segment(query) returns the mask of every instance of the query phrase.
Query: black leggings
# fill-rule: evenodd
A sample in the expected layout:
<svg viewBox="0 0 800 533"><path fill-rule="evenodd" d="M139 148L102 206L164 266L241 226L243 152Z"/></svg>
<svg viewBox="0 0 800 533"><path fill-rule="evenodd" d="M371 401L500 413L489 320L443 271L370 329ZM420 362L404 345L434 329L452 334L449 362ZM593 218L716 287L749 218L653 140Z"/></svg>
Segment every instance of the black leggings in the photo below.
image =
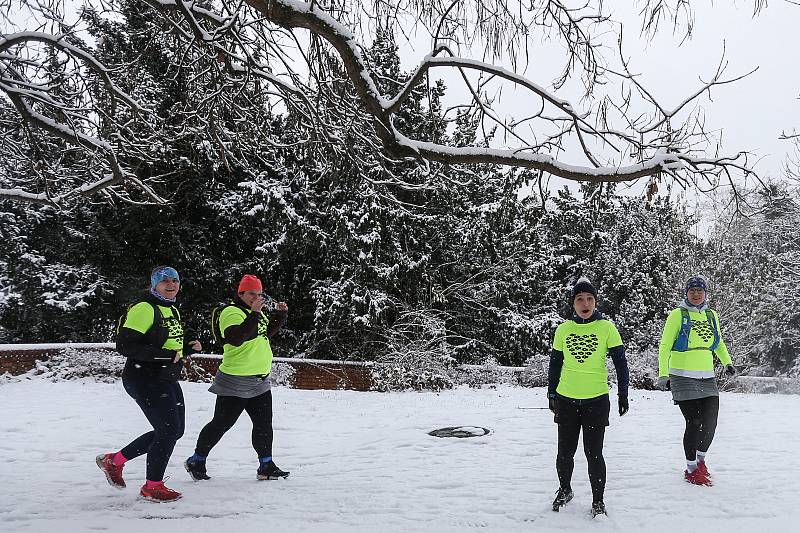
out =
<svg viewBox="0 0 800 533"><path fill-rule="evenodd" d="M154 429L140 436L121 450L122 455L129 460L147 453L146 479L152 481L161 481L177 440L183 436L185 425L185 406L182 391L178 383L163 381L153 378L133 378L123 376L123 385L127 393L135 400Z"/></svg>
<svg viewBox="0 0 800 533"><path fill-rule="evenodd" d="M252 435L252 444L259 457L271 457L273 440L272 417L272 399L271 390L252 398L241 398L233 396L217 396L214 417L200 432L196 446L195 453L200 456L208 456L211 450L228 430L234 425L243 411L247 412L253 424Z"/></svg>
<svg viewBox="0 0 800 533"><path fill-rule="evenodd" d="M707 452L713 440L717 424L719 408L719 396L712 396L703 398L677 402L686 421L683 444L687 461L696 460L696 451Z"/></svg>
<svg viewBox="0 0 800 533"><path fill-rule="evenodd" d="M558 397L556 420L558 424L558 452L556 462L556 467L561 488L567 489L571 488L571 479L574 467L574 456L576 452L580 433L583 428L583 445L588 464L588 472L594 501L603 501L606 478L606 466L603 455L603 447L605 428L608 424L610 405L609 398L606 396L602 399L578 405Z"/></svg>

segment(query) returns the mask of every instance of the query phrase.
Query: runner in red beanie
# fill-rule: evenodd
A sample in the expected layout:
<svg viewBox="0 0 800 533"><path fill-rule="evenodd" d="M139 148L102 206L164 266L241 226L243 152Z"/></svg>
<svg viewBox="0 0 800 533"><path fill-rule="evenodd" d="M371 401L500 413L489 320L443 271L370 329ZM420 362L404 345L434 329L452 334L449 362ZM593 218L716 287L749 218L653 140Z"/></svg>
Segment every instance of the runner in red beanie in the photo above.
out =
<svg viewBox="0 0 800 533"><path fill-rule="evenodd" d="M262 282L257 276L249 274L245 274L240 281L238 286L237 293L240 294L247 291L256 291L261 292L263 289Z"/></svg>
<svg viewBox="0 0 800 533"><path fill-rule="evenodd" d="M206 460L211 451L227 431L232 428L242 413L246 411L253 424L252 443L259 460L259 467L256 472L258 480L270 480L288 477L289 472L281 470L273 460L272 394L269 376L272 368L273 353L270 341L287 319L288 309L286 302L275 302L267 295L263 294L262 283L256 275L246 274L240 280L234 300L222 308L217 308L212 315L212 325L215 329L215 334L223 340L223 359L209 391L217 395L213 418L200 432L194 454L185 461L184 466L192 478L197 481L210 479L206 467Z"/></svg>

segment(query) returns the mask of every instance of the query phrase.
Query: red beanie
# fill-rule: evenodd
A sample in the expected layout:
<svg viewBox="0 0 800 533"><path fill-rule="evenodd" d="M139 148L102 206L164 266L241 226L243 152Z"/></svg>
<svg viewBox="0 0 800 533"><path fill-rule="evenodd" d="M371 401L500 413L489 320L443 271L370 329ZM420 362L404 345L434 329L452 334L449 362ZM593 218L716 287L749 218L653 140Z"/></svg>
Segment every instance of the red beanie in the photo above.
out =
<svg viewBox="0 0 800 533"><path fill-rule="evenodd" d="M249 274L245 274L242 278L239 283L237 292L242 293L246 291L257 291L259 292L263 290L261 280L257 276Z"/></svg>

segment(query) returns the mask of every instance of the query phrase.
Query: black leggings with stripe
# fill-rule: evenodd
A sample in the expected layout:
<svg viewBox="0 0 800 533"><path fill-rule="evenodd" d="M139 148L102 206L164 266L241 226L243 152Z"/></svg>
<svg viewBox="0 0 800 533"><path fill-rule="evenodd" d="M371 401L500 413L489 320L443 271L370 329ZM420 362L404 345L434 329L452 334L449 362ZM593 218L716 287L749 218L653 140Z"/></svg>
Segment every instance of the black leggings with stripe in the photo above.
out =
<svg viewBox="0 0 800 533"><path fill-rule="evenodd" d="M686 423L683 441L684 450L687 461L696 460L696 454L698 450L702 452L708 451L714 437L717 424L719 409L719 396L714 396L676 402L680 408Z"/></svg>

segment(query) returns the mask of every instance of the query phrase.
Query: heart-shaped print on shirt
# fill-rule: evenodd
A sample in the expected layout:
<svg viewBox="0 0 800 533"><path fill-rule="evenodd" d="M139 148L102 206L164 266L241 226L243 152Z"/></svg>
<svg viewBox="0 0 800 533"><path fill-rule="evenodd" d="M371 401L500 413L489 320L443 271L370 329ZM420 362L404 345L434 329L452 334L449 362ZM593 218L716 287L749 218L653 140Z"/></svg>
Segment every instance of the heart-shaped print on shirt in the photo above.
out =
<svg viewBox="0 0 800 533"><path fill-rule="evenodd" d="M693 322L692 329L705 343L712 339L713 333L711 326L708 322Z"/></svg>
<svg viewBox="0 0 800 533"><path fill-rule="evenodd" d="M599 342L597 336L594 334L580 335L572 333L566 337L566 343L569 353L581 364L585 362L597 349Z"/></svg>

